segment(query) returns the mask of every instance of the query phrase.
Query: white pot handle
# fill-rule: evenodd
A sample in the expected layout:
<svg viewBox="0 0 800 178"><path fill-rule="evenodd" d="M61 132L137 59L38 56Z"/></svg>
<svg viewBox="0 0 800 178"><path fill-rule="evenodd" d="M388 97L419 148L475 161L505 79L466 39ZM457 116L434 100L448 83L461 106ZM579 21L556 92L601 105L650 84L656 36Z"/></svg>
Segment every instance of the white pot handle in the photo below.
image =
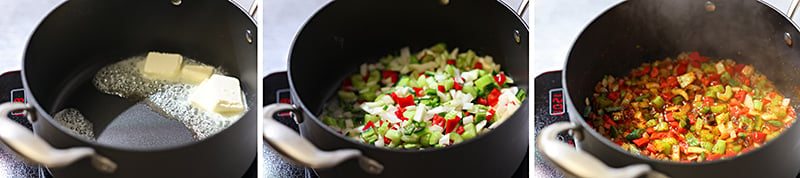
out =
<svg viewBox="0 0 800 178"><path fill-rule="evenodd" d="M77 147L62 149L58 149L53 147L43 139L35 135L25 127L13 121L8 117L8 113L17 110L25 110L28 120L31 121L31 117L35 117L33 112L33 107L22 103L7 102L0 105L0 142L7 146L8 150L13 152L25 159L29 162L52 168L67 166L85 157L90 157L93 165L98 171L105 173L111 173L115 172L117 165L109 159L96 153L94 149L87 147Z"/></svg>
<svg viewBox="0 0 800 178"><path fill-rule="evenodd" d="M284 158L290 162L315 169L331 168L343 162L352 158L358 158L359 164L364 171L371 174L379 174L384 170L383 165L376 161L363 155L358 149L342 149L330 151L324 151L319 149L292 129L280 123L273 118L274 114L279 112L292 111L297 115L301 114L297 108L292 105L283 103L275 103L264 107L263 124L263 134L265 143L272 148Z"/></svg>
<svg viewBox="0 0 800 178"><path fill-rule="evenodd" d="M543 155L558 167L578 177L601 177L630 178L637 177L641 175L647 175L647 177L669 177L661 173L652 170L648 164L637 164L631 165L621 168L614 168L610 167L587 152L579 151L567 144L562 142L557 139L559 133L569 130L580 128L569 122L558 122L549 125L542 129L536 140L538 148Z"/></svg>

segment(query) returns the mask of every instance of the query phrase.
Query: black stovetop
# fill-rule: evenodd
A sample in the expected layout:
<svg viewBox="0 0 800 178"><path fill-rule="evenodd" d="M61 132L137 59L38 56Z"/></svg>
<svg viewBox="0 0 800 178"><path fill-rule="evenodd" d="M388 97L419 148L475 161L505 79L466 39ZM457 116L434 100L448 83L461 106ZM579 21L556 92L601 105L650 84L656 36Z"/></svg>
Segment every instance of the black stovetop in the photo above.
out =
<svg viewBox="0 0 800 178"><path fill-rule="evenodd" d="M315 172L311 169L294 165L289 163L284 160L273 150L267 146L263 144L263 161L265 169L263 177L278 177L287 178L291 177L296 178L314 178L318 177ZM272 73L263 79L263 100L265 105L278 102L287 103L291 103L289 86L286 72ZM512 177L517 178L529 177L529 156L526 152L525 158L522 162ZM286 117L276 117L276 120L288 126L296 131L298 130L298 126L291 117L287 114L278 114Z"/></svg>
<svg viewBox="0 0 800 178"><path fill-rule="evenodd" d="M28 165L23 162L14 154L9 152L4 149L0 149L0 177L28 178L31 177L52 178L53 177L45 167L34 165ZM14 102L25 102L25 96L21 79L20 71L10 71L0 75L0 103L9 101ZM245 173L242 177L251 178L256 178L258 174L257 159L254 159ZM31 124L22 116L21 112L9 114L9 117L15 121L31 129Z"/></svg>

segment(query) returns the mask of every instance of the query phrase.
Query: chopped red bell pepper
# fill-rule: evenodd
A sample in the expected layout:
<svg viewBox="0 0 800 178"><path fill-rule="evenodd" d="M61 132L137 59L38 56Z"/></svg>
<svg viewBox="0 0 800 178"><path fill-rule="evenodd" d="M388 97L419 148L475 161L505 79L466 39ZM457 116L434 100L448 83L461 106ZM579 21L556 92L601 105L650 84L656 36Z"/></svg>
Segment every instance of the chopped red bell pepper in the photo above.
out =
<svg viewBox="0 0 800 178"><path fill-rule="evenodd" d="M493 109L489 109L489 111L487 113L486 118L487 122L491 121L493 119L493 115L494 116L496 111Z"/></svg>
<svg viewBox="0 0 800 178"><path fill-rule="evenodd" d="M438 85L438 91L445 93L446 91L445 90L445 86L441 85Z"/></svg>
<svg viewBox="0 0 800 178"><path fill-rule="evenodd" d="M498 88L494 88L487 97L488 104L491 106L495 106L499 100L499 96L502 94L496 89Z"/></svg>
<svg viewBox="0 0 800 178"><path fill-rule="evenodd" d="M413 95L409 95L405 97L398 97L395 93L390 94L390 95L401 108L403 108L407 106L414 105L414 100Z"/></svg>
<svg viewBox="0 0 800 178"><path fill-rule="evenodd" d="M673 112L670 112L666 113L665 117L666 121L671 122L675 121L673 116Z"/></svg>
<svg viewBox="0 0 800 178"><path fill-rule="evenodd" d="M457 82L456 83L455 78L453 78L454 83L453 88L453 89L458 90L462 90L463 87Z"/></svg>
<svg viewBox="0 0 800 178"><path fill-rule="evenodd" d="M343 88L349 88L353 86L350 78L348 78L344 80L343 83Z"/></svg>
<svg viewBox="0 0 800 178"><path fill-rule="evenodd" d="M423 88L417 87L412 87L412 88L415 92L416 96L420 97L425 96L425 94Z"/></svg>
<svg viewBox="0 0 800 178"><path fill-rule="evenodd" d="M496 83L497 81L498 86L502 86L506 81L506 76L502 73L500 73L495 76L494 77Z"/></svg>
<svg viewBox="0 0 800 178"><path fill-rule="evenodd" d="M744 101L747 94L747 91L742 90L738 91L735 95L735 98L739 100L740 101Z"/></svg>
<svg viewBox="0 0 800 178"><path fill-rule="evenodd" d="M634 143L639 147L641 147L645 145L643 144L649 143L650 140L649 139L645 137L641 137L641 138L633 140L633 144Z"/></svg>
<svg viewBox="0 0 800 178"><path fill-rule="evenodd" d="M390 144L391 143L391 139L387 138L389 137L384 137L384 143L386 144Z"/></svg>
<svg viewBox="0 0 800 178"><path fill-rule="evenodd" d="M478 97L476 101L476 104L487 105L487 103L486 99L482 98L483 97Z"/></svg>
<svg viewBox="0 0 800 178"><path fill-rule="evenodd" d="M687 69L687 65L685 64L679 64L676 70L676 74L681 75L685 73L686 73Z"/></svg>
<svg viewBox="0 0 800 178"><path fill-rule="evenodd" d="M675 76L671 76L662 82L660 88L672 87L676 87L679 84L676 77Z"/></svg>
<svg viewBox="0 0 800 178"><path fill-rule="evenodd" d="M646 128L646 132L651 135L653 134L654 130L655 129L651 127L647 127L649 128Z"/></svg>
<svg viewBox="0 0 800 178"><path fill-rule="evenodd" d="M456 131L458 134L462 134L465 130L464 130L463 126L459 126L456 130Z"/></svg>
<svg viewBox="0 0 800 178"><path fill-rule="evenodd" d="M664 138L668 136L668 132L656 132L652 134L651 133L650 139L654 139L652 140Z"/></svg>
<svg viewBox="0 0 800 178"><path fill-rule="evenodd" d="M445 134L454 131L457 127L459 121L460 123L461 118L457 116L456 116L452 119L446 120L445 129Z"/></svg>
<svg viewBox="0 0 800 178"><path fill-rule="evenodd" d="M452 65L456 65L456 60L452 59L448 60L447 60L446 64Z"/></svg>
<svg viewBox="0 0 800 178"><path fill-rule="evenodd" d="M697 62L692 61L690 64L694 67L696 68L700 68L701 66L701 64Z"/></svg>
<svg viewBox="0 0 800 178"><path fill-rule="evenodd" d="M385 80L387 78L391 78L392 83L395 83L399 79L398 74L397 72L389 70L383 70L382 72L382 76Z"/></svg>
<svg viewBox="0 0 800 178"><path fill-rule="evenodd" d="M434 114L434 116L432 120L433 120L433 125L437 125L443 128L444 128L444 124L445 118L438 115L439 114Z"/></svg>
<svg viewBox="0 0 800 178"><path fill-rule="evenodd" d="M608 95L608 99L611 99L612 101L616 101L618 98L619 100L620 94L619 92L610 92Z"/></svg>
<svg viewBox="0 0 800 178"><path fill-rule="evenodd" d="M481 62L476 62L473 67L475 69L482 69L483 67Z"/></svg>
<svg viewBox="0 0 800 178"><path fill-rule="evenodd" d="M407 111L406 110L406 109L402 107L398 107L398 109L399 110L395 111L395 114L398 118L399 119L403 121L405 121L409 119L403 116L403 112Z"/></svg>
<svg viewBox="0 0 800 178"><path fill-rule="evenodd" d="M653 67L653 68L650 73L650 77L653 78L655 78L657 75L658 77L659 71L656 67Z"/></svg>
<svg viewBox="0 0 800 178"><path fill-rule="evenodd" d="M765 135L764 133L755 131L756 132L751 132L753 133L752 136L752 141L755 143L763 143L766 137L766 133Z"/></svg>
<svg viewBox="0 0 800 178"><path fill-rule="evenodd" d="M656 153L658 152L654 145L655 144L648 144L646 148L646 150L652 153Z"/></svg>
<svg viewBox="0 0 800 178"><path fill-rule="evenodd" d="M734 70L732 66L726 65L725 64L725 68L726 72L727 72L731 75L734 75Z"/></svg>
<svg viewBox="0 0 800 178"><path fill-rule="evenodd" d="M690 125L694 125L696 122L696 116L695 114L691 114L687 117L689 117L689 121L691 121L689 123Z"/></svg>
<svg viewBox="0 0 800 178"><path fill-rule="evenodd" d="M370 128L374 127L374 125L372 121L368 121L362 129L362 131L365 131L369 129Z"/></svg>

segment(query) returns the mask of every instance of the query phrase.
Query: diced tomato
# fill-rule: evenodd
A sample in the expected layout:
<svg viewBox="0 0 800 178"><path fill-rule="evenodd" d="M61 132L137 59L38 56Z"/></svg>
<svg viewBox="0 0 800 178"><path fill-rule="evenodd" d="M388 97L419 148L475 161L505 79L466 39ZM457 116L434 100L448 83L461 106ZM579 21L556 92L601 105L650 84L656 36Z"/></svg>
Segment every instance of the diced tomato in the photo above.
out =
<svg viewBox="0 0 800 178"><path fill-rule="evenodd" d="M670 121L670 126L673 128L678 128L679 124L680 123L676 121L672 121L671 123Z"/></svg>
<svg viewBox="0 0 800 178"><path fill-rule="evenodd" d="M487 97L487 99L489 106L495 106L499 100L499 96L502 94L496 89L498 88L494 88Z"/></svg>
<svg viewBox="0 0 800 178"><path fill-rule="evenodd" d="M446 64L452 65L456 65L456 60L452 59L448 60L447 60Z"/></svg>
<svg viewBox="0 0 800 178"><path fill-rule="evenodd" d="M465 131L463 127L464 126L460 126L456 129L456 133L461 134Z"/></svg>
<svg viewBox="0 0 800 178"><path fill-rule="evenodd" d="M652 134L651 133L650 139L654 140L656 139L660 139L664 138L668 136L668 132L656 132Z"/></svg>
<svg viewBox="0 0 800 178"><path fill-rule="evenodd" d="M453 78L454 82L453 89L457 90L461 90L463 87L457 82L455 82L455 78Z"/></svg>
<svg viewBox="0 0 800 178"><path fill-rule="evenodd" d="M612 125L616 127L617 127L617 125L613 120L612 121L608 115L604 115L604 119L607 124Z"/></svg>
<svg viewBox="0 0 800 178"><path fill-rule="evenodd" d="M391 78L392 83L395 83L399 79L398 74L397 72L389 70L383 70L382 72L382 76L385 80L387 78Z"/></svg>
<svg viewBox="0 0 800 178"><path fill-rule="evenodd" d="M705 96L704 95L703 100L705 106L710 106L714 103L714 99L711 97Z"/></svg>
<svg viewBox="0 0 800 178"><path fill-rule="evenodd" d="M482 69L483 67L481 62L476 62L473 67L475 69Z"/></svg>
<svg viewBox="0 0 800 178"><path fill-rule="evenodd" d="M624 143L624 142L620 140L619 140L614 143L620 146Z"/></svg>
<svg viewBox="0 0 800 178"><path fill-rule="evenodd" d="M656 67L652 67L654 68L650 71L650 76L651 78L655 78L657 75L658 77L659 71Z"/></svg>
<svg viewBox="0 0 800 178"><path fill-rule="evenodd" d="M646 148L646 150L650 151L651 153L655 153L659 152L657 150L653 144L648 144Z"/></svg>
<svg viewBox="0 0 800 178"><path fill-rule="evenodd" d="M671 101L669 100L671 99L676 95L669 93L661 93L660 96L661 96L663 100L667 101Z"/></svg>
<svg viewBox="0 0 800 178"><path fill-rule="evenodd" d="M608 99L611 99L612 101L616 101L618 98L619 100L620 94L619 92L610 92L608 95Z"/></svg>
<svg viewBox="0 0 800 178"><path fill-rule="evenodd" d="M445 90L445 86L441 85L438 85L438 91L445 93L446 91Z"/></svg>
<svg viewBox="0 0 800 178"><path fill-rule="evenodd" d="M495 82L497 82L498 86L502 86L506 81L506 76L502 73L500 73L494 76Z"/></svg>
<svg viewBox="0 0 800 178"><path fill-rule="evenodd" d="M714 82L719 83L719 81L721 77L721 75L719 74L714 74L716 75L712 75L708 77L709 81L713 83ZM712 86L715 84L709 84Z"/></svg>
<svg viewBox="0 0 800 178"><path fill-rule="evenodd" d="M739 100L740 101L744 101L747 94L747 91L742 90L738 91L735 95L735 98Z"/></svg>
<svg viewBox="0 0 800 178"><path fill-rule="evenodd" d="M370 128L374 127L374 125L372 121L368 121L362 129L362 131L365 131L369 129Z"/></svg>
<svg viewBox="0 0 800 178"><path fill-rule="evenodd" d="M722 157L722 155L720 154L711 153L707 158L706 156L706 160L713 160L718 159Z"/></svg>
<svg viewBox="0 0 800 178"><path fill-rule="evenodd" d="M655 129L651 127L647 127L649 128L646 128L646 132L651 135L653 134L654 130Z"/></svg>
<svg viewBox="0 0 800 178"><path fill-rule="evenodd" d="M741 104L737 98L731 98L729 101L729 105L732 106L737 106Z"/></svg>
<svg viewBox="0 0 800 178"><path fill-rule="evenodd" d="M677 132L683 134L687 133L688 130L685 128L681 127L677 129Z"/></svg>
<svg viewBox="0 0 800 178"><path fill-rule="evenodd" d="M445 127L445 134L454 131L457 127L459 121L460 123L461 118L457 116L455 116L455 118L444 121L446 122Z"/></svg>
<svg viewBox="0 0 800 178"><path fill-rule="evenodd" d="M635 144L639 147L641 147L645 145L643 144L649 143L650 140L649 139L645 137L641 137L641 138L633 140L634 145Z"/></svg>
<svg viewBox="0 0 800 178"><path fill-rule="evenodd" d="M736 156L738 153L732 150L728 149L727 151L726 149L726 153L722 156L728 158Z"/></svg>
<svg viewBox="0 0 800 178"><path fill-rule="evenodd" d="M697 61L699 60L701 56L700 56L699 52L696 51L694 52L689 53L689 57L691 61ZM702 62L701 60L700 62Z"/></svg>
<svg viewBox="0 0 800 178"><path fill-rule="evenodd" d="M701 66L701 64L697 62L692 61L690 64L694 67L696 68L700 68Z"/></svg>
<svg viewBox="0 0 800 178"><path fill-rule="evenodd" d="M761 101L763 104L764 105L766 105L770 103L771 101L771 100L764 98L762 98Z"/></svg>
<svg viewBox="0 0 800 178"><path fill-rule="evenodd" d="M692 114L691 113L688 117L690 122L689 123L690 125L694 125L696 122L696 115Z"/></svg>

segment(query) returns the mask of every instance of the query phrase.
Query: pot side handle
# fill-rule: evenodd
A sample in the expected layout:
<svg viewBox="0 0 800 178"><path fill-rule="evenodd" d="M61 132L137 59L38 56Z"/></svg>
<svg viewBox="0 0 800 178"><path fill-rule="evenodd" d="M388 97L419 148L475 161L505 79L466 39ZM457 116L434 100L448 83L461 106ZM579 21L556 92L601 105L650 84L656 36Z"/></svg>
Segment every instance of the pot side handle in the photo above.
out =
<svg viewBox="0 0 800 178"><path fill-rule="evenodd" d="M52 168L67 166L85 157L89 157L94 167L99 171L105 173L112 173L116 171L117 167L116 163L107 158L96 153L94 149L87 147L75 147L62 149L58 149L53 147L43 139L35 135L25 127L15 122L8 118L8 114L16 110L25 110L30 122L33 114L33 107L22 103L7 102L0 105L0 140L8 149L6 149L20 156L28 162Z"/></svg>
<svg viewBox="0 0 800 178"><path fill-rule="evenodd" d="M565 131L575 129L579 129L579 127L569 122L557 122L543 128L536 140L537 147L544 156L556 166L565 171L578 177L608 177L631 178L646 174L649 177L669 177L651 169L649 165L645 164L637 164L631 165L621 168L614 168L610 167L590 154L586 152L579 151L567 144L562 142L557 139L558 134Z"/></svg>
<svg viewBox="0 0 800 178"><path fill-rule="evenodd" d="M358 159L360 167L366 172L372 174L380 174L384 168L382 164L364 155L357 149L342 149L330 151L324 151L319 149L292 129L280 123L273 118L274 114L280 112L291 111L295 113L296 117L301 113L295 106L283 103L275 103L264 107L263 124L263 132L264 142L287 160L296 164L316 169L322 169L334 167L347 160L354 158Z"/></svg>

